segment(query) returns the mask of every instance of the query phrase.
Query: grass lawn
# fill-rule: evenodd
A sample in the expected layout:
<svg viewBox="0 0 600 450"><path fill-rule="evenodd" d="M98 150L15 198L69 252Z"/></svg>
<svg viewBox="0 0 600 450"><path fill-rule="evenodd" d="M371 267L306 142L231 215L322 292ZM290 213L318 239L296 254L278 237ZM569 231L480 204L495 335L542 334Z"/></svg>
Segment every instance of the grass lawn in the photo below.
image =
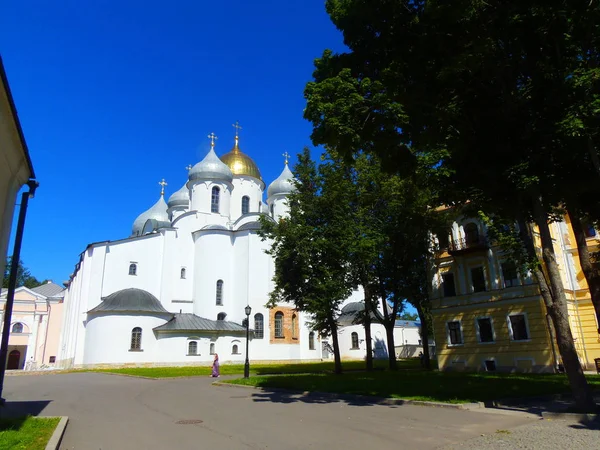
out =
<svg viewBox="0 0 600 450"><path fill-rule="evenodd" d="M184 366L182 367L157 367L147 368L139 367L91 370L92 372L111 373L159 378L181 377L194 376L209 376L211 373L211 366ZM255 364L251 363L250 367L252 375L262 375L316 373L332 373L334 366L333 362L328 361L326 362L286 364ZM221 364L221 375L234 375L243 374L244 366L240 364ZM351 371L364 370L366 364L362 361L344 361L343 366L344 370ZM418 359L398 361L399 367L403 369L418 369L420 364ZM383 368L387 367L387 360L378 360L374 362L376 368Z"/></svg>
<svg viewBox="0 0 600 450"><path fill-rule="evenodd" d="M26 417L10 419L4 418L0 418L0 450L44 450L48 442L61 418L37 418L28 416Z"/></svg>
<svg viewBox="0 0 600 450"><path fill-rule="evenodd" d="M418 370L405 370L396 372L383 371L367 373L363 372L346 373L342 375L326 374L303 374L272 376L255 376L248 379L238 379L225 381L228 383L269 388L281 388L295 390L367 395L371 396L457 403L461 403L564 393L570 391L566 375L496 374L426 372ZM595 390L600 390L600 376L588 376L588 382Z"/></svg>

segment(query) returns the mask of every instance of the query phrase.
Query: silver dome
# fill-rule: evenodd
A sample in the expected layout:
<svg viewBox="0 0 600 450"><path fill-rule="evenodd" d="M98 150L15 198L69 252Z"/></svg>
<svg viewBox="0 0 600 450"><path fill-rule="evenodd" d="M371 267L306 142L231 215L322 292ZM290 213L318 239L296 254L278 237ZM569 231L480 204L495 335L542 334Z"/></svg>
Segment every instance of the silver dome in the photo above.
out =
<svg viewBox="0 0 600 450"><path fill-rule="evenodd" d="M233 174L229 167L218 158L212 147L211 149L205 158L191 169L189 173L189 181L200 180L217 180L224 181L231 183L233 179Z"/></svg>
<svg viewBox="0 0 600 450"><path fill-rule="evenodd" d="M181 206L185 207L189 207L190 198L189 194L189 190L186 183L177 191L170 196L168 200L167 204L169 208Z"/></svg>
<svg viewBox="0 0 600 450"><path fill-rule="evenodd" d="M288 194L292 192L295 188L294 183L294 175L290 170L286 162L284 169L277 179L272 182L269 186L267 192L268 197L279 194Z"/></svg>
<svg viewBox="0 0 600 450"><path fill-rule="evenodd" d="M132 236L138 236L142 234L143 227L149 219L153 219L159 222L169 222L169 219L167 211L167 205L165 202L162 193L159 199L151 208L139 215L136 219L133 224L132 231Z"/></svg>

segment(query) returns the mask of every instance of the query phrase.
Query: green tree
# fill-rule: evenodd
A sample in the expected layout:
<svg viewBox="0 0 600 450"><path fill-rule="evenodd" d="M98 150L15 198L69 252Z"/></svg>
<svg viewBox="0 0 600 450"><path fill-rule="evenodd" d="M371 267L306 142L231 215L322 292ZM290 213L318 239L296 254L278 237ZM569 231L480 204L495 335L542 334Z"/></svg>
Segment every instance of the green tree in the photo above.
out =
<svg viewBox="0 0 600 450"><path fill-rule="evenodd" d="M42 283L33 276L31 274L28 268L24 266L23 262L24 261L20 260L18 265L17 274L17 279L16 286L19 287L23 286L29 288L39 287ZM6 261L5 269L4 270L3 283L2 285L3 289L7 289L8 287L10 273L12 262L12 258L8 257Z"/></svg>
<svg viewBox="0 0 600 450"><path fill-rule="evenodd" d="M402 312L398 317L399 320L414 321L416 321L418 318L418 314L416 313L412 313L405 311L406 312Z"/></svg>
<svg viewBox="0 0 600 450"><path fill-rule="evenodd" d="M311 159L309 149L298 155L299 162L294 168L296 180L296 190L288 196L289 215L276 222L265 216L261 218L261 237L272 240L272 247L268 252L275 260L274 290L270 296L268 306L273 307L285 301L312 316L312 328L324 335L331 335L334 353L335 373L342 373L338 336L337 318L341 303L351 295L354 286L348 267L348 249L351 238L348 225L351 219L350 204L346 191L340 188L343 174L326 164L317 167Z"/></svg>
<svg viewBox="0 0 600 450"><path fill-rule="evenodd" d="M557 218L556 207L565 201L583 209L581 202L573 203L578 194L598 194L599 184L568 184L567 175L580 174L582 180L589 180L598 154L589 144L598 110L584 109L585 94L597 90L597 78L581 89L574 84L583 80L577 75L597 66L599 9L597 2L572 2L531 0L519 2L460 0L453 2L399 2L391 0L328 0L325 5L335 25L341 30L350 52L337 55L327 50L316 63L315 82L307 84L305 117L314 124L313 143L325 144L350 158L361 150L379 155L387 168L402 173L413 172L423 158L441 182L441 197L447 205L466 204L504 219L537 224L542 250L535 274L555 328L558 347L578 406L582 409L593 409L593 402L575 350L568 319L565 294L548 225ZM567 134L575 112L581 112L584 138ZM568 199L564 194L567 185L572 192Z"/></svg>

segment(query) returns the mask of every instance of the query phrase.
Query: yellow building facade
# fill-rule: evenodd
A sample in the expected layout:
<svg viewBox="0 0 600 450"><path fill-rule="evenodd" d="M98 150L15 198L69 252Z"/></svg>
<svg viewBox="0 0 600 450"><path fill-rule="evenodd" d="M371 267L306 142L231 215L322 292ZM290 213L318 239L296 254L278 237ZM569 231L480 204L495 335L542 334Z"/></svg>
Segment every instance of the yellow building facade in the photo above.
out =
<svg viewBox="0 0 600 450"><path fill-rule="evenodd" d="M537 285L531 275L521 276L514 263L500 250L489 242L485 225L479 220L467 218L453 222L450 236L438 238L440 248L431 271L431 291L433 324L439 370L552 372L561 363L556 344L550 339L549 318ZM567 295L570 324L581 363L584 368L593 369L595 358L600 358L600 339L597 322L586 281L580 266L575 239L568 216L563 221L550 224L558 263ZM588 231L588 246L591 252L599 251L598 234L591 227Z"/></svg>

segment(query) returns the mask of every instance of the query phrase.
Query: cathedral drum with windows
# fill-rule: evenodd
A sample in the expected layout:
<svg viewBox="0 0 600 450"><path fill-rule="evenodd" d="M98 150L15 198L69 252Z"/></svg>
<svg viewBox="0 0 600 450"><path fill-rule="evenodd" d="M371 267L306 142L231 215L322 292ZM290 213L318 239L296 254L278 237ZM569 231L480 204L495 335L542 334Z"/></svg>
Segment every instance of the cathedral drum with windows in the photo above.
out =
<svg viewBox="0 0 600 450"><path fill-rule="evenodd" d="M129 364L145 365L210 363L217 352L222 361L243 361L245 356L245 306L250 304L251 360L314 360L322 357L321 346L315 344L315 335L308 327L306 317L286 304L269 310L264 306L273 287L272 280L274 269L273 258L265 253L270 244L258 237L259 217L264 214L276 220L287 213L286 197L294 189L293 175L288 166L287 156L282 174L269 185L264 203L265 184L254 161L240 149L238 131L237 123L234 144L230 152L218 157L215 151L216 136L210 135L210 150L203 160L188 168L187 181L164 202L165 183L163 179L159 200L134 221L131 236L120 240L92 243L87 246L69 280L65 300L64 321L57 364L62 367L93 367Z"/></svg>

